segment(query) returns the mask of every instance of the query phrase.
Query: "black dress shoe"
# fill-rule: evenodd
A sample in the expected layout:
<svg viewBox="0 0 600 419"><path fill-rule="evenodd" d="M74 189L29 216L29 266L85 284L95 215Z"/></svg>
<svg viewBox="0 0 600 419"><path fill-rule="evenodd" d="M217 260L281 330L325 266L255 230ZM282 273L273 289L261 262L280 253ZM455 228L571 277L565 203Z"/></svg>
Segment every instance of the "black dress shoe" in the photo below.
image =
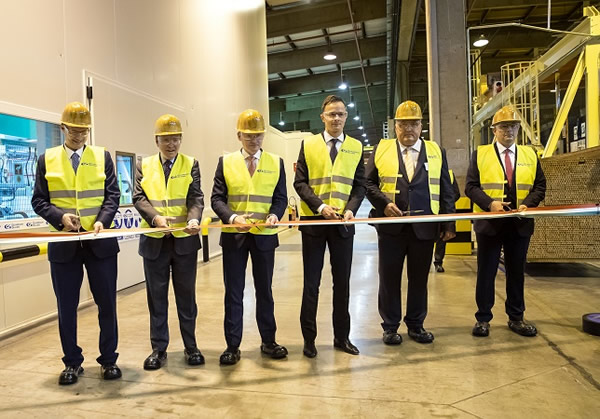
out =
<svg viewBox="0 0 600 419"><path fill-rule="evenodd" d="M401 335L394 331L387 330L383 332L383 342L388 345L397 345L401 344L403 340Z"/></svg>
<svg viewBox="0 0 600 419"><path fill-rule="evenodd" d="M419 328L409 328L408 330L408 334L410 338L411 338L417 342L426 344L431 343L434 341L434 337L432 333L425 330L425 329L421 327Z"/></svg>
<svg viewBox="0 0 600 419"><path fill-rule="evenodd" d="M472 335L474 336L481 337L485 337L489 336L489 330L490 326L488 322L478 321L475 325L472 330Z"/></svg>
<svg viewBox="0 0 600 419"><path fill-rule="evenodd" d="M436 272L442 273L446 271L445 270L442 265L443 264L435 264L435 268Z"/></svg>
<svg viewBox="0 0 600 419"><path fill-rule="evenodd" d="M237 363L240 359L241 358L241 354L240 350L236 347L228 347L222 354L220 357L220 364L223 365L233 365Z"/></svg>
<svg viewBox="0 0 600 419"><path fill-rule="evenodd" d="M184 353L185 359L187 364L193 366L201 365L205 364L205 359L201 352L198 348L185 348Z"/></svg>
<svg viewBox="0 0 600 419"><path fill-rule="evenodd" d="M106 364L101 366L101 374L103 379L106 380L112 380L116 379L121 378L122 374L121 370L120 369L115 363L110 363L112 364Z"/></svg>
<svg viewBox="0 0 600 419"><path fill-rule="evenodd" d="M283 346L279 345L273 341L274 342L264 343L264 341L261 345L261 352L269 356L273 359L280 359L285 358L288 354L287 349Z"/></svg>
<svg viewBox="0 0 600 419"><path fill-rule="evenodd" d="M167 357L167 351L153 351L151 355L147 357L144 363L144 370L155 370L159 369L166 363Z"/></svg>
<svg viewBox="0 0 600 419"><path fill-rule="evenodd" d="M61 373L59 377L59 385L68 385L76 383L78 380L78 376L83 374L84 370L81 366L67 366Z"/></svg>
<svg viewBox="0 0 600 419"><path fill-rule="evenodd" d="M508 320L508 327L514 332L522 336L532 337L537 335L537 329L533 324L527 323L524 321L518 321Z"/></svg>
<svg viewBox="0 0 600 419"><path fill-rule="evenodd" d="M359 351L357 347L352 344L348 339L341 341L337 339L334 339L334 347L339 349L349 354L354 355L359 355Z"/></svg>
<svg viewBox="0 0 600 419"><path fill-rule="evenodd" d="M316 357L318 352L314 343L315 342L309 342L305 341L303 350L303 354L307 357L312 358Z"/></svg>

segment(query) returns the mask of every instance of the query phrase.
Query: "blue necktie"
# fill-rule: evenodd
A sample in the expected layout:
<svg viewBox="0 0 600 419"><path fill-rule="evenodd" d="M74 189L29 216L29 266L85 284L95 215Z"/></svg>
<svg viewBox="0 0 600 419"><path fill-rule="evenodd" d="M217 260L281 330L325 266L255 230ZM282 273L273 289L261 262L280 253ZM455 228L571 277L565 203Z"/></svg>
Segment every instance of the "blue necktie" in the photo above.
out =
<svg viewBox="0 0 600 419"><path fill-rule="evenodd" d="M165 177L165 181L166 185L168 183L168 179L172 168L172 164L171 160L166 160L163 164L164 173Z"/></svg>
<svg viewBox="0 0 600 419"><path fill-rule="evenodd" d="M71 162L74 172L77 173L78 166L80 162L80 157L77 153L73 153L71 157Z"/></svg>

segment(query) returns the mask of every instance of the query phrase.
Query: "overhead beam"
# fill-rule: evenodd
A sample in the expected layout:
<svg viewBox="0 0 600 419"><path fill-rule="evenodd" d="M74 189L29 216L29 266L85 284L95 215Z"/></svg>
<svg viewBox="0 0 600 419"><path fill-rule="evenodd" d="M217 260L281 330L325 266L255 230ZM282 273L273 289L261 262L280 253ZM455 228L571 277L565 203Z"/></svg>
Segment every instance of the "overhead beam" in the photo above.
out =
<svg viewBox="0 0 600 419"><path fill-rule="evenodd" d="M418 15L418 6L419 0L404 0L401 5L400 18L400 26L398 36L398 61L409 61L416 32L416 28Z"/></svg>
<svg viewBox="0 0 600 419"><path fill-rule="evenodd" d="M328 73L316 74L311 76L297 77L284 80L274 80L269 83L269 97L274 97L305 92L317 92L334 88L340 83L340 74L336 72L330 72ZM385 82L387 76L386 65L378 65L365 68L367 83L380 82ZM364 85L360 68L345 70L343 73L346 79L347 84L352 88Z"/></svg>
<svg viewBox="0 0 600 419"><path fill-rule="evenodd" d="M553 43L556 38L552 34L530 30L526 31L520 30L516 30L513 28L500 28L495 36L490 41L487 47L489 49L534 48L534 47L543 48L548 47ZM426 48L425 37L417 37L413 55L426 55ZM475 39L485 31L472 31L470 35L471 39ZM484 33L490 38L493 29L490 29Z"/></svg>
<svg viewBox="0 0 600 419"><path fill-rule="evenodd" d="M271 112L290 111L294 111L315 108L320 108L324 99L332 93L320 93L308 95L276 99L271 99L269 102L269 108ZM387 89L385 85L369 87L370 96L374 100L383 99L387 98ZM351 93L354 98L355 103L367 102L367 97L364 87L360 87L351 89ZM337 94L341 97L348 103L350 99L350 95L347 91L339 94Z"/></svg>
<svg viewBox="0 0 600 419"><path fill-rule="evenodd" d="M305 48L296 50L270 54L268 56L268 70L270 74L301 69L326 65L331 63L324 60L323 57L328 49L327 45L317 47ZM367 59L386 56L386 36L369 38L359 40L363 59ZM336 62L340 63L358 60L356 49L356 44L354 40L343 42L332 44L332 50L337 56Z"/></svg>
<svg viewBox="0 0 600 419"><path fill-rule="evenodd" d="M284 121L315 120L320 121L321 110L319 105L318 107L298 110L276 111L272 108L270 108L271 121L277 122L280 114ZM367 111L369 108L368 102L358 102L356 107L353 109L348 109L348 121L352 120L356 113L354 109L358 109L363 120L368 116ZM387 98L372 100L374 112L379 113L385 113L385 109L387 105ZM274 115L276 118L272 119Z"/></svg>
<svg viewBox="0 0 600 419"><path fill-rule="evenodd" d="M487 0L483 1L475 1L468 13L489 9L500 9L523 8L531 6L547 6L549 0L529 0L525 1L521 0ZM552 0L552 5L553 7L570 5L573 4L573 0Z"/></svg>
<svg viewBox="0 0 600 419"><path fill-rule="evenodd" d="M273 11L267 11L267 38L311 31L326 28L350 24L351 20L347 11L347 0L323 0L314 1L294 7ZM355 22L361 22L386 17L386 0L353 0L352 4Z"/></svg>

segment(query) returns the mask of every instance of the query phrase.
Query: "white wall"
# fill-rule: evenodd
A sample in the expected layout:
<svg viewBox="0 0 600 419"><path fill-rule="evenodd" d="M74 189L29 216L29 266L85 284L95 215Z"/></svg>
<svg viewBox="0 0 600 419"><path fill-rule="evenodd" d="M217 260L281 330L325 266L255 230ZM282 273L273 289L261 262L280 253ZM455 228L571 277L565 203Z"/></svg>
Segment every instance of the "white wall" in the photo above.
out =
<svg viewBox="0 0 600 419"><path fill-rule="evenodd" d="M239 148L235 132L237 115L246 108L258 109L268 119L268 84L266 50L266 26L264 2L260 0L229 0L219 2L212 0L5 0L0 3L0 12L3 22L0 26L0 49L3 59L0 68L0 112L56 122L66 102L85 99L84 72L91 72L120 85L183 109L184 133L182 152L193 155L200 163L206 205L210 205L210 193L218 155ZM47 314L55 307L47 262L40 257L30 260L28 269L21 269L22 262L4 262L0 267L0 334ZM119 150L148 154L156 152L152 136L139 135L118 143ZM158 115L140 115L139 110L131 109L135 116L129 119L126 113L110 123L117 131L131 120L146 121L149 134ZM122 246L119 262L138 258L135 245L130 241ZM93 140L96 145L107 145L112 153L117 146L110 140L96 135ZM217 231L211 234L211 252L217 250ZM84 286L82 299L90 299L89 291ZM121 266L121 272L128 272L127 267ZM288 177L293 177L290 164Z"/></svg>

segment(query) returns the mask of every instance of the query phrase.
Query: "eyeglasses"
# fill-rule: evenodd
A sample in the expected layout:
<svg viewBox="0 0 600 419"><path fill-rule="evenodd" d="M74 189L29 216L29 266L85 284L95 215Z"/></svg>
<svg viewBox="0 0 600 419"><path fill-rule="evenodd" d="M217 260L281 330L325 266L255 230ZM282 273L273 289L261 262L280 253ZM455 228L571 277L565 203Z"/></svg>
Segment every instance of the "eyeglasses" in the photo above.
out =
<svg viewBox="0 0 600 419"><path fill-rule="evenodd" d="M167 138L159 137L159 142L162 144L166 144L171 145L178 144L181 142L181 138Z"/></svg>
<svg viewBox="0 0 600 419"><path fill-rule="evenodd" d="M398 121L396 124L402 129L406 129L410 128L411 129L415 129L419 127L421 123L420 121L416 120L414 121Z"/></svg>
<svg viewBox="0 0 600 419"><path fill-rule="evenodd" d="M345 118L349 114L346 112L324 112L323 115L330 119L334 119L337 117L341 119Z"/></svg>

